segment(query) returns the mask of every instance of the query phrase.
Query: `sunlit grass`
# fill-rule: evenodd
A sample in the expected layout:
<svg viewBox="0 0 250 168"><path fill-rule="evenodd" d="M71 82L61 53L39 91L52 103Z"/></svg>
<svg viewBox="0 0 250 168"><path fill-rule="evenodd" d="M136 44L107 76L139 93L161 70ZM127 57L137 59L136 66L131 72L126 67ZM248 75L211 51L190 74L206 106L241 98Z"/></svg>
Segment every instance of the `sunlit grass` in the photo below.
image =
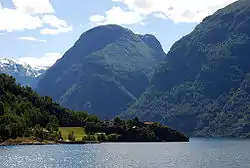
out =
<svg viewBox="0 0 250 168"><path fill-rule="evenodd" d="M83 136L86 135L84 128L80 127L61 127L60 126L59 131L61 131L63 139L64 140L68 140L68 136L70 132L71 133L73 131L75 136L75 140L77 141L81 141Z"/></svg>

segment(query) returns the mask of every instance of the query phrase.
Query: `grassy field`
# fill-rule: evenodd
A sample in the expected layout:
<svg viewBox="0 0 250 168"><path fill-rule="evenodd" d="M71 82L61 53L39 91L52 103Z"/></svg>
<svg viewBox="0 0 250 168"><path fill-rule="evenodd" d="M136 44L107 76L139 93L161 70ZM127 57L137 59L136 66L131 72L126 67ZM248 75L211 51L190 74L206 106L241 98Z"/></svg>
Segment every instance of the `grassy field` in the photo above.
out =
<svg viewBox="0 0 250 168"><path fill-rule="evenodd" d="M60 126L59 131L61 131L63 139L65 140L69 140L68 139L69 132L70 134L73 130L74 132L74 136L75 134L76 141L81 141L83 136L86 135L85 130L84 132L84 128L80 127L61 127Z"/></svg>

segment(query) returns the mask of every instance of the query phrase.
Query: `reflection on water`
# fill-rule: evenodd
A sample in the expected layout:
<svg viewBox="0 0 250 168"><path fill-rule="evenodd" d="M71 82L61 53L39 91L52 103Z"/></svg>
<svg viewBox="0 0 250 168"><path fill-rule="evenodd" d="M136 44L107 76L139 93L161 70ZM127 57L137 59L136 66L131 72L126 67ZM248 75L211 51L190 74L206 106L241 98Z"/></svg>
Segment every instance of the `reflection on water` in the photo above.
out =
<svg viewBox="0 0 250 168"><path fill-rule="evenodd" d="M190 143L116 143L81 145L62 145L40 146L18 146L0 147L0 167L3 168L79 168L152 168L215 168L250 168L250 141L239 140L191 139Z"/></svg>

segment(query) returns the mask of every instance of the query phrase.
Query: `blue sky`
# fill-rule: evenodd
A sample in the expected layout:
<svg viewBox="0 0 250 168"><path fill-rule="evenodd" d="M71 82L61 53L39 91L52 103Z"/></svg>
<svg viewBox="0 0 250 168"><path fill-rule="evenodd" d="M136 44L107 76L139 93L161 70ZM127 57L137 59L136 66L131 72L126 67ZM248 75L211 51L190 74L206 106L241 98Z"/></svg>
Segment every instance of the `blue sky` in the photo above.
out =
<svg viewBox="0 0 250 168"><path fill-rule="evenodd" d="M44 66L51 65L67 51L79 37L83 32L97 25L110 24L118 24L131 29L136 33L145 34L150 33L155 35L161 43L166 53L173 43L185 35L191 32L198 23L205 17L213 13L217 10L235 1L236 0L156 0L67 0L0 0L0 57L7 57L12 58L29 63L33 65L40 65Z"/></svg>

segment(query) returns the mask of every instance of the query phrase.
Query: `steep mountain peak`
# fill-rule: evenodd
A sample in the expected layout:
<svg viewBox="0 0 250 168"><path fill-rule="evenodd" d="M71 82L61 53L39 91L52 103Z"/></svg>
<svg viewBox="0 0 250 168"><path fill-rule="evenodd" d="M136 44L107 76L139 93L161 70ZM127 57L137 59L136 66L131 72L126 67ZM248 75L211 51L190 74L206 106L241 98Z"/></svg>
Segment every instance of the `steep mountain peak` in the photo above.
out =
<svg viewBox="0 0 250 168"><path fill-rule="evenodd" d="M128 29L122 27L118 25L110 24L108 25L103 25L92 28L89 30L83 33L70 49L69 49L61 59L63 61L68 62L71 64L73 64L80 61L86 58L83 56L86 56L90 54L98 51L104 48L115 41L119 40L122 36L127 35L131 35L134 33ZM64 57L67 55L71 55L71 57Z"/></svg>
<svg viewBox="0 0 250 168"><path fill-rule="evenodd" d="M161 47L161 45L157 38L153 35L151 34L146 34L144 35L139 35L142 40L146 43L151 46L154 46Z"/></svg>
<svg viewBox="0 0 250 168"><path fill-rule="evenodd" d="M159 41L154 35L150 34L146 34L144 35L139 35L139 36L149 47L155 51L160 52L164 52L161 44ZM162 57L157 58L161 60L164 58Z"/></svg>
<svg viewBox="0 0 250 168"><path fill-rule="evenodd" d="M123 27L119 25L111 24L107 24L109 25L102 25L92 28L89 30L83 33L82 35L92 35L97 36L101 34L99 33L103 33L104 36L107 36L112 34L116 36L117 37L121 36L124 33L129 33L133 34L133 33L130 29Z"/></svg>
<svg viewBox="0 0 250 168"><path fill-rule="evenodd" d="M121 110L126 108L130 102L134 102L145 89L149 82L149 78L152 73L154 68L166 55L157 39L151 35L147 35L141 36L134 33L130 30L117 25L105 25L93 28L83 33L77 41L64 55L56 64L50 68L38 84L37 90L39 94L51 96L65 107L77 110L87 110L93 113L97 113L100 117L111 117L117 115Z"/></svg>
<svg viewBox="0 0 250 168"><path fill-rule="evenodd" d="M106 25L102 25L94 27L85 32L86 33L92 32L95 31L113 32L112 33L115 31L128 32L134 33L129 29L124 27L123 27L119 25L113 24L108 24Z"/></svg>
<svg viewBox="0 0 250 168"><path fill-rule="evenodd" d="M130 30L121 26L117 25L109 24L111 25L103 25L95 27L85 32L81 35L79 39L76 43L78 43L82 41L90 40L90 42L101 43L104 47L106 43L107 44L119 39L122 36L126 34L130 34L133 35L134 33Z"/></svg>
<svg viewBox="0 0 250 168"><path fill-rule="evenodd" d="M91 52L96 51L102 48L116 40L117 40L123 35L131 33L132 34L133 32L128 29L122 27L117 25L101 25L103 26L98 26L91 29L85 32L81 35L79 39L75 44L76 45L82 45L82 44L87 42L88 44L89 45L85 48L83 49L86 53L86 48L91 48L93 49L88 51ZM87 45L86 43L85 45Z"/></svg>

